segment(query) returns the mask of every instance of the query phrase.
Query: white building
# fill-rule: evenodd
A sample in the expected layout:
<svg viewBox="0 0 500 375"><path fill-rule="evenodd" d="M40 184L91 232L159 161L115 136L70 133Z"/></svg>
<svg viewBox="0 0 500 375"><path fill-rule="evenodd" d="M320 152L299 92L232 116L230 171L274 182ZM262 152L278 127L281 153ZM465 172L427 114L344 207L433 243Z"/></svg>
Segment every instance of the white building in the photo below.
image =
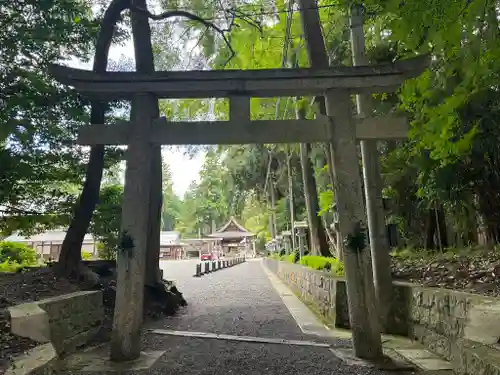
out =
<svg viewBox="0 0 500 375"><path fill-rule="evenodd" d="M23 243L35 249L42 259L46 260L50 259L56 261L58 260L62 245L67 231L61 229L57 229L34 235L30 237L26 237L14 234L2 240L5 241ZM160 258L173 259L182 259L183 255L182 246L179 232L171 231L162 231L160 234ZM82 252L92 253L93 258L98 258L97 245L91 234L85 235L82 247Z"/></svg>
<svg viewBox="0 0 500 375"><path fill-rule="evenodd" d="M181 237L179 232L173 231L160 231L160 258L167 259L181 259L184 257L183 250L183 246L181 243Z"/></svg>
<svg viewBox="0 0 500 375"><path fill-rule="evenodd" d="M60 229L56 229L28 237L21 236L17 234L12 235L2 240L5 241L23 243L35 249L42 259L47 260L49 259L54 260L58 260L62 244L66 234L66 231ZM93 238L90 234L85 235L82 247L82 252L92 253L93 257L97 257L97 251L96 244Z"/></svg>

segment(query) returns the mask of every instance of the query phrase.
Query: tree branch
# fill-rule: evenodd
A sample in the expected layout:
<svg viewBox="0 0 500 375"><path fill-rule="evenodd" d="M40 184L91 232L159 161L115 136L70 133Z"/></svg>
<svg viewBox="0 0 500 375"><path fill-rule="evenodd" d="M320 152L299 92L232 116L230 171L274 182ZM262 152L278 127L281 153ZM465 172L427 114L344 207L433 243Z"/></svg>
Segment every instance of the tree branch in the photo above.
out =
<svg viewBox="0 0 500 375"><path fill-rule="evenodd" d="M231 54L227 61L224 64L224 66L228 64L231 59L235 56L235 52L232 47L231 44L225 34L225 32L229 32L233 23L232 21L228 29L222 29L216 25L196 15L186 11L180 10L173 10L164 12L160 14L152 14L149 10L139 7L135 6L131 4L129 9L136 11L146 13L150 19L158 21L163 20L174 17L183 17L201 23L205 26L214 30L220 34L228 48Z"/></svg>

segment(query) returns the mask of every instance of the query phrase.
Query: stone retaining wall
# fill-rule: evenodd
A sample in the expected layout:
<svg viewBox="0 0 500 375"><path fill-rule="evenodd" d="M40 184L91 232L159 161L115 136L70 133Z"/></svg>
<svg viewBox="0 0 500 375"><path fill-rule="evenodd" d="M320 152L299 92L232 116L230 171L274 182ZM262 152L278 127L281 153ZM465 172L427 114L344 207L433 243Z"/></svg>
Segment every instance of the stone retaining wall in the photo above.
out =
<svg viewBox="0 0 500 375"><path fill-rule="evenodd" d="M394 296L391 315L390 333L411 337L427 346L430 350L452 361L458 373L474 375L479 374L500 375L500 348L497 343L500 337L500 299L481 296L452 290L423 287L408 283L395 282L393 292ZM307 303L311 305L321 316L339 328L349 328L348 310L345 280L334 276L328 272L316 271L297 264L293 264L266 258L263 263Z"/></svg>
<svg viewBox="0 0 500 375"><path fill-rule="evenodd" d="M290 287L302 300L310 305L319 313L330 322L339 328L349 328L349 323L345 280L341 277L337 277L325 272L313 270L300 265L286 262L282 262L266 258L264 261L266 266Z"/></svg>
<svg viewBox="0 0 500 375"><path fill-rule="evenodd" d="M80 346L85 344L96 335L102 323L103 318L102 291L82 291L29 303L8 307L11 318L11 331L16 335L29 338L42 344L51 343L58 355L70 353Z"/></svg>

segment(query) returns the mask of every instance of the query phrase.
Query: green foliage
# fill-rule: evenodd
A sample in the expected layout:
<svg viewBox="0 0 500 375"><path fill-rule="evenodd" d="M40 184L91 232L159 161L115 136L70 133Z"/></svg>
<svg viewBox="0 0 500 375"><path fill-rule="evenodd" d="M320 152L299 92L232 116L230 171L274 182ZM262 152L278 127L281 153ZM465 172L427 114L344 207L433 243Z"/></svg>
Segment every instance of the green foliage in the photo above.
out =
<svg viewBox="0 0 500 375"><path fill-rule="evenodd" d="M180 217L180 213L182 209L182 202L178 196L174 193L173 186L172 175L168 164L163 163L163 196L162 219L162 230L168 231L172 231L176 226Z"/></svg>
<svg viewBox="0 0 500 375"><path fill-rule="evenodd" d="M22 243L2 241L0 244L0 263L8 262L10 263L28 265L33 265L37 263L37 254L35 250L27 245Z"/></svg>
<svg viewBox="0 0 500 375"><path fill-rule="evenodd" d="M331 190L327 190L325 191L320 193L319 198L319 204L320 210L319 215L323 215L327 213L332 211L335 205L334 198L334 192Z"/></svg>
<svg viewBox="0 0 500 375"><path fill-rule="evenodd" d="M89 252L83 251L82 252L82 260L91 260L93 258L93 254Z"/></svg>
<svg viewBox="0 0 500 375"><path fill-rule="evenodd" d="M121 220L123 193L123 187L119 185L110 185L102 188L100 195L99 202L94 213L90 226L89 231L92 235L95 241L99 241L98 248L98 253L100 258L105 259L114 259L119 245L119 238L121 227Z"/></svg>
<svg viewBox="0 0 500 375"><path fill-rule="evenodd" d="M344 270L344 266L342 262L339 262L337 258L332 258L317 256L312 256L308 255L304 256L300 259L300 264L313 269L318 270L328 270L333 274L337 276L343 276Z"/></svg>
<svg viewBox="0 0 500 375"><path fill-rule="evenodd" d="M117 252L117 248L115 247L110 247L101 242L96 243L97 252L99 259L108 260L115 260L116 258Z"/></svg>
<svg viewBox="0 0 500 375"><path fill-rule="evenodd" d="M91 4L85 1L72 2L61 0L22 1L14 0L0 4L0 27L3 31L0 38L0 89L2 96L0 119L0 214L5 215L0 223L0 232L9 233L18 230L28 232L66 223L84 172L85 153L81 148L68 147L75 139L78 126L87 121L87 107L73 91L64 89L47 75L48 64L73 57L87 58L97 29L97 24L92 17ZM74 22L76 16L79 20L78 24Z"/></svg>

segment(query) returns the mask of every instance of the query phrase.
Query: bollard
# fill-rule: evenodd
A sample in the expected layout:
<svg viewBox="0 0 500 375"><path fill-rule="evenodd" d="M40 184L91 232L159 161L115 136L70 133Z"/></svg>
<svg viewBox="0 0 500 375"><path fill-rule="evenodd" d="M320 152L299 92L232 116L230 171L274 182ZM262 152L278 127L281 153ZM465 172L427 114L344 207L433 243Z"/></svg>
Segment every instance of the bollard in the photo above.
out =
<svg viewBox="0 0 500 375"><path fill-rule="evenodd" d="M216 271L217 270L216 263L214 260L212 263L212 271Z"/></svg>
<svg viewBox="0 0 500 375"><path fill-rule="evenodd" d="M209 263L210 262L206 262L204 263L205 267L205 272L203 273L208 274L210 272Z"/></svg>
<svg viewBox="0 0 500 375"><path fill-rule="evenodd" d="M218 269L219 269L223 268L221 266L221 261L219 260L218 259L217 264Z"/></svg>
<svg viewBox="0 0 500 375"><path fill-rule="evenodd" d="M201 262L200 264L196 264L196 271L194 276L197 277L201 277L202 275L202 271Z"/></svg>

